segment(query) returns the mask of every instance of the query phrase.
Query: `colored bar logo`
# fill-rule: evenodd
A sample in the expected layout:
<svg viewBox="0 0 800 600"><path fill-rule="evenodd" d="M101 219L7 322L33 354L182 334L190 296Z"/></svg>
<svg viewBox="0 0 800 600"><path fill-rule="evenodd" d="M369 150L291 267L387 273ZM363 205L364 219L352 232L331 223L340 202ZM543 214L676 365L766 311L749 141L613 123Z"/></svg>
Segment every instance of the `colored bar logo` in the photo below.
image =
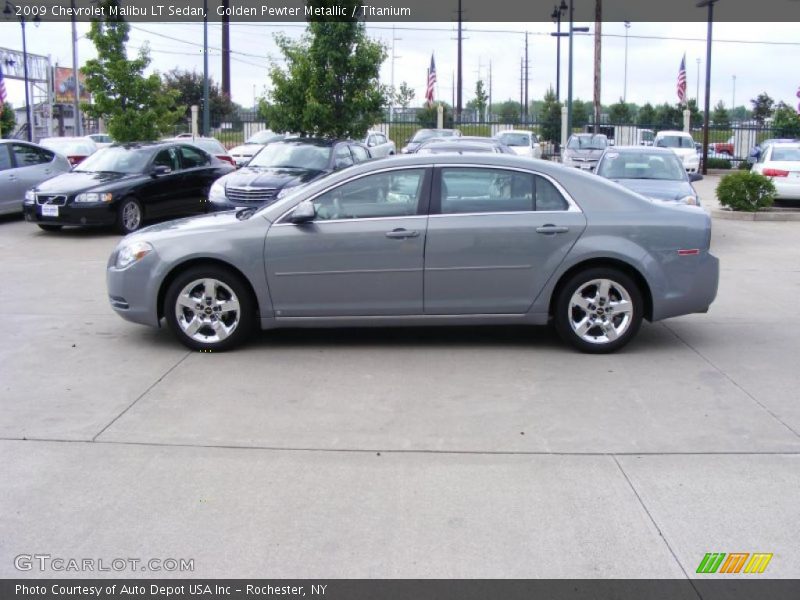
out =
<svg viewBox="0 0 800 600"><path fill-rule="evenodd" d="M737 574L742 573L749 574L764 573L773 556L773 553L706 553L697 568L695 573L708 574L720 573L723 574Z"/></svg>

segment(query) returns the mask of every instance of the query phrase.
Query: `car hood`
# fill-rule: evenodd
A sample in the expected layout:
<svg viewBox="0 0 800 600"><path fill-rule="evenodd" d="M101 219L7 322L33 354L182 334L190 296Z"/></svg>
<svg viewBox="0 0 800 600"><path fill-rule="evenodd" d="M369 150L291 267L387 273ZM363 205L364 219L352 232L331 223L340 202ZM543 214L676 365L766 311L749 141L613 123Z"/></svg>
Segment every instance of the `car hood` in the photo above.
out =
<svg viewBox="0 0 800 600"><path fill-rule="evenodd" d="M131 174L70 171L59 175L36 186L35 191L39 193L68 194L73 194L91 190L95 188L104 188L119 183L132 181L146 177L141 174Z"/></svg>
<svg viewBox="0 0 800 600"><path fill-rule="evenodd" d="M124 238L126 244L131 241L146 241L156 245L161 241L170 240L182 237L200 235L211 235L234 226L243 222L237 215L243 214L242 210L236 211L232 210L162 222L144 228Z"/></svg>
<svg viewBox="0 0 800 600"><path fill-rule="evenodd" d="M225 187L248 187L259 188L280 189L289 185L299 185L320 177L325 171L294 168L253 168L245 166L241 169L225 176L219 180Z"/></svg>
<svg viewBox="0 0 800 600"><path fill-rule="evenodd" d="M605 150L601 149L568 149L564 150L566 154L572 157L594 159L599 159Z"/></svg>
<svg viewBox="0 0 800 600"><path fill-rule="evenodd" d="M527 156L531 154L532 148L528 146L510 146L510 148L514 154L523 156Z"/></svg>
<svg viewBox="0 0 800 600"><path fill-rule="evenodd" d="M612 179L617 183L644 196L654 199L669 201L676 201L690 195L696 196L695 192L689 182L683 181L677 181L646 179Z"/></svg>
<svg viewBox="0 0 800 600"><path fill-rule="evenodd" d="M670 148L675 154L682 158L692 156L697 154L696 148Z"/></svg>

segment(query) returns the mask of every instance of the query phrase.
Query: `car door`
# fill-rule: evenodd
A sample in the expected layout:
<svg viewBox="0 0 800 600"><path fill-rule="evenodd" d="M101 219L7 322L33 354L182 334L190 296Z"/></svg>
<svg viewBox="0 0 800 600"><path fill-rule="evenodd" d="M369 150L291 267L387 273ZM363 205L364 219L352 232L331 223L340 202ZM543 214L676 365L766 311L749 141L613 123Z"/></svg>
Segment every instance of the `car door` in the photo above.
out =
<svg viewBox="0 0 800 600"><path fill-rule="evenodd" d="M435 170L425 255L424 292L424 310L426 314L521 314L527 311L552 273L584 230L586 221L580 209L551 178L525 170L475 166L443 166Z"/></svg>
<svg viewBox="0 0 800 600"><path fill-rule="evenodd" d="M19 203L20 209L24 198L25 192L34 187L39 183L56 175L60 172L54 169L53 162L56 156L52 151L21 142L14 142L7 145L11 149L10 158L12 168L3 171L0 179L3 183L2 197L4 202Z"/></svg>
<svg viewBox="0 0 800 600"><path fill-rule="evenodd" d="M161 149L157 152L145 174L149 177L138 188L136 192L139 199L145 206L144 210L148 217L159 217L175 215L180 212L187 203L185 190L183 188L181 165L177 146L169 146ZM166 167L170 171L159 174L151 174L156 167Z"/></svg>
<svg viewBox="0 0 800 600"><path fill-rule="evenodd" d="M182 182L184 195L183 204L180 208L183 213L205 212L210 186L218 176L210 155L198 148L187 145L180 145L180 150L183 173Z"/></svg>
<svg viewBox="0 0 800 600"><path fill-rule="evenodd" d="M17 189L13 184L16 178L13 172L12 158L10 152L10 144L0 144L0 214L4 214L12 212L17 212L22 210L22 200L17 197Z"/></svg>
<svg viewBox="0 0 800 600"><path fill-rule="evenodd" d="M313 221L294 225L287 214L270 228L265 242L265 260L268 282L276 317L311 317L401 315L420 315L423 309L423 264L431 168L409 167L388 170L356 177L314 197L316 217Z"/></svg>

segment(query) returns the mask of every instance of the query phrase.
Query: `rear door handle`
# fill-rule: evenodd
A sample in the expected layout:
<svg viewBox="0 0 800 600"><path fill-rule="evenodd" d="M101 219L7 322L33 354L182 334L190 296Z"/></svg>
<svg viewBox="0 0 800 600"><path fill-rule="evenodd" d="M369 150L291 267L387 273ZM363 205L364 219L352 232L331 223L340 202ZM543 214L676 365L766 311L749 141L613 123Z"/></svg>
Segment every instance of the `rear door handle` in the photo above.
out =
<svg viewBox="0 0 800 600"><path fill-rule="evenodd" d="M551 224L547 224L536 228L536 233L547 234L552 234L565 233L569 231L569 227L563 226L558 226Z"/></svg>
<svg viewBox="0 0 800 600"><path fill-rule="evenodd" d="M414 238L419 236L419 231L411 231L404 229L399 228L385 233L385 237L392 239L397 239Z"/></svg>

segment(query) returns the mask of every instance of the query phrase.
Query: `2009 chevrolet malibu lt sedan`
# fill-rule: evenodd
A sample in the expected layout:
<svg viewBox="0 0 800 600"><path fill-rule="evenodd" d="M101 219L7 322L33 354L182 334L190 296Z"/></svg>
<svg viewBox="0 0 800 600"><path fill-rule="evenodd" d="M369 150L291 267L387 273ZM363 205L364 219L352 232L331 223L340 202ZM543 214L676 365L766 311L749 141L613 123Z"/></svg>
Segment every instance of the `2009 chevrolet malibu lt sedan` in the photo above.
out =
<svg viewBox="0 0 800 600"><path fill-rule="evenodd" d="M111 255L106 269L110 305L126 320L158 327L163 319L180 340L191 349L224 350L243 342L253 330L283 327L486 324L542 325L552 321L562 338L582 351L599 353L618 350L635 335L643 319L654 321L689 313L706 312L717 293L718 261L709 251L712 224L707 214L692 207L657 204L612 182L555 164L506 155L411 155L360 164L322 178L261 209L246 209L158 224L124 238Z"/></svg>

